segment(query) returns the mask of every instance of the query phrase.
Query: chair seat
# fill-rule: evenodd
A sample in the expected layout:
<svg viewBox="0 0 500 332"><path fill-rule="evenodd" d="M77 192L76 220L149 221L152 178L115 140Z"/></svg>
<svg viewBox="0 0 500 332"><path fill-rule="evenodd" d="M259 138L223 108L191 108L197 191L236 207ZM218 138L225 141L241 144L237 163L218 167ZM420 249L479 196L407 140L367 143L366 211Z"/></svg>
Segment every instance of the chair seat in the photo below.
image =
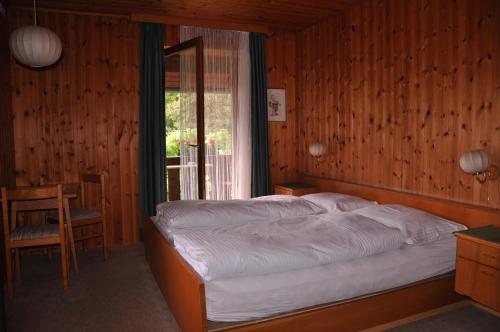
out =
<svg viewBox="0 0 500 332"><path fill-rule="evenodd" d="M10 240L15 241L22 241L38 239L42 238L55 237L59 237L59 229L58 225L48 224L42 224L40 225L32 225L20 226L15 229L10 235Z"/></svg>
<svg viewBox="0 0 500 332"><path fill-rule="evenodd" d="M74 208L70 208L70 212L71 220L74 221L85 219L96 218L101 216L101 213L98 211L86 209ZM56 213L50 213L49 215L49 219L53 219L56 223L58 220L58 214Z"/></svg>

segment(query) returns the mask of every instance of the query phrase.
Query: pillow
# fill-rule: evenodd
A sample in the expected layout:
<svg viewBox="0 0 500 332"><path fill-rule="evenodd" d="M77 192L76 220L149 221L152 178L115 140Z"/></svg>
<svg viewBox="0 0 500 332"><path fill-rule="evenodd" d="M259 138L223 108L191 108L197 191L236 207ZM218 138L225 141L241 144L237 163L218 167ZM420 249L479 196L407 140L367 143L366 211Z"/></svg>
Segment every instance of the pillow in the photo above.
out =
<svg viewBox="0 0 500 332"><path fill-rule="evenodd" d="M347 212L377 204L377 202L373 201L369 201L359 197L343 194L328 192L324 192L322 193L318 193L305 195L300 197L318 205L324 208L328 211L340 211Z"/></svg>
<svg viewBox="0 0 500 332"><path fill-rule="evenodd" d="M468 229L463 225L420 210L400 205L379 205L368 207L354 211L354 213L368 217L389 227L397 228L405 235L407 244L423 244L439 240L453 236L453 232Z"/></svg>
<svg viewBox="0 0 500 332"><path fill-rule="evenodd" d="M228 200L224 201L206 200L190 200L166 202L157 205L157 217L160 224L167 227L187 228L213 226L228 224L238 224L257 221L314 215L327 212L322 208L313 203L299 197L288 196L284 197L273 197L244 200Z"/></svg>

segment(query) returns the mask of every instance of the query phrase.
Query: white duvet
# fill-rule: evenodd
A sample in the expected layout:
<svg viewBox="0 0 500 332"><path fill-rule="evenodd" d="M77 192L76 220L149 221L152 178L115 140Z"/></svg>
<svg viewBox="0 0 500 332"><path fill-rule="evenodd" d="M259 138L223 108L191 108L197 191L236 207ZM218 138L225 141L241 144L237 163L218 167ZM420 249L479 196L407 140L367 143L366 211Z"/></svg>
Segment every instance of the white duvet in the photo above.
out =
<svg viewBox="0 0 500 332"><path fill-rule="evenodd" d="M161 227L172 228L197 228L210 227L228 224L240 224L277 219L310 215L314 215L326 212L325 209L309 201L299 197L279 195L272 195L246 200L228 200L224 201L206 200L189 200L166 202L157 205L156 223Z"/></svg>
<svg viewBox="0 0 500 332"><path fill-rule="evenodd" d="M334 212L319 215L285 219L261 223L231 224L199 229L173 229L170 235L177 250L200 275L205 281L244 276L264 275L312 267L357 258L365 257L400 248L405 241L405 237L398 229L385 226L369 218L348 212Z"/></svg>

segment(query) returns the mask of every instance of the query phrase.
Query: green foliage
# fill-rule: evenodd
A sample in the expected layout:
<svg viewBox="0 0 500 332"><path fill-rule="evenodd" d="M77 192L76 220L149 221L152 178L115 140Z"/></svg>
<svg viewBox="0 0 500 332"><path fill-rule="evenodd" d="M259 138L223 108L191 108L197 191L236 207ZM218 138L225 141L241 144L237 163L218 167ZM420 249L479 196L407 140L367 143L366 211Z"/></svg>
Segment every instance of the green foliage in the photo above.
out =
<svg viewBox="0 0 500 332"><path fill-rule="evenodd" d="M209 147L213 145L216 147L218 154L230 155L232 151L232 104L231 95L226 93L205 93L205 142ZM179 123L180 117L180 92L166 91L165 96L166 137L166 148L168 157L180 155L180 145L181 137L187 143L192 144L196 144L196 128L186 128L181 136ZM187 98L192 98L190 94Z"/></svg>
<svg viewBox="0 0 500 332"><path fill-rule="evenodd" d="M171 131L167 133L166 139L166 143L167 157L179 156L180 154L180 148L179 144L180 138L180 133L177 129L176 131Z"/></svg>
<svg viewBox="0 0 500 332"><path fill-rule="evenodd" d="M167 157L178 156L180 155L179 142L180 137L179 128L180 104L180 97L178 92L165 92L165 104L166 146L166 153Z"/></svg>

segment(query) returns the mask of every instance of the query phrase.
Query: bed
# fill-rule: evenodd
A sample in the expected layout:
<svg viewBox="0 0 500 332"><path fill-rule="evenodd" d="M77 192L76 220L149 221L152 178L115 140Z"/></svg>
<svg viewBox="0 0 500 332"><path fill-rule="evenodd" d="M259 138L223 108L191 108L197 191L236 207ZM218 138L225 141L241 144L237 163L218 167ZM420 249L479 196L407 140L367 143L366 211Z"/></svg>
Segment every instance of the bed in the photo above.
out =
<svg viewBox="0 0 500 332"><path fill-rule="evenodd" d="M342 287L343 294L336 297L329 295L333 302L314 305L305 298L289 296L287 301L294 305L281 307L275 315L268 316L272 311L272 299L267 298L265 289L240 296L244 300L231 302L237 290L248 289L248 283L256 283L278 285L280 278L287 278L286 274L275 276L264 275L252 280L243 276L225 281L215 278L212 282L199 268L197 273L174 248L171 243L149 219L145 221L145 243L147 259L162 291L173 313L182 329L186 331L213 331L236 330L241 331L260 330L264 331L297 330L358 330L401 318L449 304L461 300L460 296L453 291L453 275L450 271L453 264L449 255L455 250L449 244L441 248L438 241L434 248L422 250L410 250L415 261L430 254L446 259L439 260L428 270L422 269L422 274L418 276L399 276L404 282L389 287L370 287L370 280L378 276L382 285L385 279L381 271L372 270L379 264L371 265L359 259L356 261L365 278L358 279L352 285L366 285L362 292L356 292L354 287ZM498 211L485 209L402 193L322 179L308 178L309 183L315 181L323 190L341 192L361 196L384 203L400 203L429 211L447 218L456 220L468 226L478 226L482 224L498 223ZM315 278L301 282L300 277L296 277L297 283L314 293L314 283L326 283L332 272L338 269L339 262L332 262L337 265L331 272L326 268L322 268L317 271L310 269ZM383 253L380 262L387 261L396 263L398 257L385 257ZM292 292L293 288L279 290L286 296ZM449 252L442 255L436 254L444 248ZM258 307L269 302L269 306ZM335 275L341 281L342 275ZM223 320L236 320L224 323ZM375 273L370 276L368 270ZM207 320L207 314L212 320ZM224 299L218 301L213 298Z"/></svg>

